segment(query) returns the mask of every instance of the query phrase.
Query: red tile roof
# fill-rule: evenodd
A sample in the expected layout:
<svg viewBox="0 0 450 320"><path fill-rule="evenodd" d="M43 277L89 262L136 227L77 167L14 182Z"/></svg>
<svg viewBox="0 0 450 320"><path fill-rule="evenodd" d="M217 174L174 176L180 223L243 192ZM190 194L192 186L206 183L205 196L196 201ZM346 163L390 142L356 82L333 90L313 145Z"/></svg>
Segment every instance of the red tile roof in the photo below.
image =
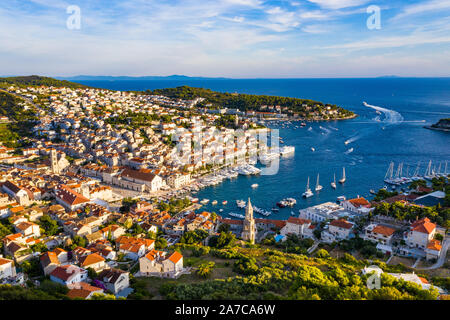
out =
<svg viewBox="0 0 450 320"><path fill-rule="evenodd" d="M171 256L170 255L168 259L175 264L183 258L183 257L179 252L175 251L174 251Z"/></svg>
<svg viewBox="0 0 450 320"><path fill-rule="evenodd" d="M436 224L432 223L426 216L424 219L418 220L411 224L411 230L414 231L429 234L436 228Z"/></svg>
<svg viewBox="0 0 450 320"><path fill-rule="evenodd" d="M358 208L362 206L367 207L365 206L370 206L370 204L365 198L361 197L357 198L348 200L352 205Z"/></svg>
<svg viewBox="0 0 450 320"><path fill-rule="evenodd" d="M286 221L289 223L291 223L299 225L307 224L311 223L311 220L299 218L293 217L288 217L290 218Z"/></svg>
<svg viewBox="0 0 450 320"><path fill-rule="evenodd" d="M95 253L92 253L80 259L81 265L83 267L87 267L91 265L99 263L105 261L105 259L101 256Z"/></svg>
<svg viewBox="0 0 450 320"><path fill-rule="evenodd" d="M438 240L434 239L430 241L427 246L428 249L433 250L440 251L442 248L441 242Z"/></svg>
<svg viewBox="0 0 450 320"><path fill-rule="evenodd" d="M353 226L353 224L349 222L344 219L340 219L338 220L334 220L330 222L330 225L341 228L346 229L351 229Z"/></svg>
<svg viewBox="0 0 450 320"><path fill-rule="evenodd" d="M56 192L57 197L59 198L66 203L71 206L88 202L91 201L82 195L76 192L70 188L64 185Z"/></svg>
<svg viewBox="0 0 450 320"><path fill-rule="evenodd" d="M390 236L395 232L395 229L380 225L377 225L372 231L372 232L384 235L389 237Z"/></svg>

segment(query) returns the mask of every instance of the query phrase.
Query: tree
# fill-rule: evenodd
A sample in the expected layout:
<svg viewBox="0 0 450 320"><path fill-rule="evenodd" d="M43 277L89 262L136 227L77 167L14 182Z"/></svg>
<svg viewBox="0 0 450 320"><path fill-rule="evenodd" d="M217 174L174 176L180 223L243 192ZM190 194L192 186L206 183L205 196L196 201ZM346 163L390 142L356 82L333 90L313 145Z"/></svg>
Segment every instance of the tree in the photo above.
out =
<svg viewBox="0 0 450 320"><path fill-rule="evenodd" d="M93 280L97 279L98 275L96 271L92 268L90 267L88 268L87 269L88 273L88 277Z"/></svg>
<svg viewBox="0 0 450 320"><path fill-rule="evenodd" d="M328 252L328 251L325 250L325 249L321 249L317 251L316 256L319 258L329 258L330 256Z"/></svg>
<svg viewBox="0 0 450 320"><path fill-rule="evenodd" d="M202 277L208 277L211 273L213 269L215 266L215 262L210 261L202 263L198 267L197 274Z"/></svg>
<svg viewBox="0 0 450 320"><path fill-rule="evenodd" d="M44 243L40 242L36 244L31 246L32 251L35 252L40 252L42 253L48 251L48 249L46 245Z"/></svg>
<svg viewBox="0 0 450 320"><path fill-rule="evenodd" d="M72 247L74 248L79 247L86 247L87 243L86 239L80 236L74 236L73 239L73 243Z"/></svg>
<svg viewBox="0 0 450 320"><path fill-rule="evenodd" d="M165 238L159 237L158 237L155 242L155 248L158 249L163 249L167 247L168 245L167 240Z"/></svg>
<svg viewBox="0 0 450 320"><path fill-rule="evenodd" d="M50 219L52 218L48 215L43 215L40 219L40 226L44 229L46 234L50 236L57 234L59 228L58 227L57 221Z"/></svg>

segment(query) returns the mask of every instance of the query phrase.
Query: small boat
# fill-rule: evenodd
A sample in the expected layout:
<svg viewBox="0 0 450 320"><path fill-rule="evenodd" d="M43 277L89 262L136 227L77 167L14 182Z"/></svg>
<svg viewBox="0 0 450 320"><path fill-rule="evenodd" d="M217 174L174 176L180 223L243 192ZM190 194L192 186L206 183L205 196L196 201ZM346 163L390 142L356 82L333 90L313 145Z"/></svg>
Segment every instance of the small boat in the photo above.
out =
<svg viewBox="0 0 450 320"><path fill-rule="evenodd" d="M372 189L370 191L371 194L376 194L376 191Z"/></svg>
<svg viewBox="0 0 450 320"><path fill-rule="evenodd" d="M295 216L295 214L292 210L291 212L291 216Z"/></svg>
<svg viewBox="0 0 450 320"><path fill-rule="evenodd" d="M279 209L275 207L271 209L271 210L275 212L279 212Z"/></svg>
<svg viewBox="0 0 450 320"><path fill-rule="evenodd" d="M334 173L334 180L335 181L331 182L331 187L334 189L336 189L336 178Z"/></svg>
<svg viewBox="0 0 450 320"><path fill-rule="evenodd" d="M258 188L259 185L255 183L256 184L252 184L251 187L252 188Z"/></svg>
<svg viewBox="0 0 450 320"><path fill-rule="evenodd" d="M227 214L229 215L236 218L245 219L245 216L244 215L231 212Z"/></svg>
<svg viewBox="0 0 450 320"><path fill-rule="evenodd" d="M313 147L311 147L311 151L314 152L315 152L315 148Z"/></svg>
<svg viewBox="0 0 450 320"><path fill-rule="evenodd" d="M221 204L225 205L229 202L226 200L225 200L221 202L223 203Z"/></svg>
<svg viewBox="0 0 450 320"><path fill-rule="evenodd" d="M319 175L318 173L317 180L317 181L315 189L316 192L322 190L323 188L324 187L319 184Z"/></svg>
<svg viewBox="0 0 450 320"><path fill-rule="evenodd" d="M219 209L219 212L223 212L223 209Z"/></svg>
<svg viewBox="0 0 450 320"><path fill-rule="evenodd" d="M342 179L338 180L340 181L338 182L342 184L345 183L346 179L345 171L345 167L343 167L343 175Z"/></svg>
<svg viewBox="0 0 450 320"><path fill-rule="evenodd" d="M236 200L236 203L239 208L245 208L246 206L246 202L242 200Z"/></svg>
<svg viewBox="0 0 450 320"><path fill-rule="evenodd" d="M305 191L302 195L304 198L308 198L313 196L314 195L309 186L309 177L308 177L306 190Z"/></svg>
<svg viewBox="0 0 450 320"><path fill-rule="evenodd" d="M205 204L209 203L209 199L204 199L200 201L201 204Z"/></svg>
<svg viewBox="0 0 450 320"><path fill-rule="evenodd" d="M337 198L337 203L339 204L346 200L346 197L344 196L340 196L338 197Z"/></svg>
<svg viewBox="0 0 450 320"><path fill-rule="evenodd" d="M217 200L213 200L212 203L212 205L215 205L219 202Z"/></svg>

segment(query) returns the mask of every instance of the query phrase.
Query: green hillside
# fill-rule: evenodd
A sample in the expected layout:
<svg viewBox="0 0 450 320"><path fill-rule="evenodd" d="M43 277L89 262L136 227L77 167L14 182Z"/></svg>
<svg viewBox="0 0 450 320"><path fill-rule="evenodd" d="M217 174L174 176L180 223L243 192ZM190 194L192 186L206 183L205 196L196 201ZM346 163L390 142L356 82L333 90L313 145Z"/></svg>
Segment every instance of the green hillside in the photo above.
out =
<svg viewBox="0 0 450 320"><path fill-rule="evenodd" d="M48 77L39 76L35 75L27 76L10 77L0 78L0 86L4 87L11 85L15 85L23 87L30 86L43 86L41 85L48 86L58 87L79 88L87 88L87 86L65 80L59 80Z"/></svg>
<svg viewBox="0 0 450 320"><path fill-rule="evenodd" d="M205 106L211 104L213 108L216 107L234 108L243 111L251 110L258 111L268 111L260 109L262 105L287 107L290 113L298 113L306 117L312 112L316 111L320 112L325 110L325 107L329 107L333 110L339 110L339 117L346 117L354 115L354 113L332 104L325 104L321 102L312 100L277 96L259 95L243 94L216 92L209 89L201 88L197 88L185 86L180 87L164 89L147 90L146 93L157 95L162 95L177 99L191 100L200 97L205 98L201 105Z"/></svg>

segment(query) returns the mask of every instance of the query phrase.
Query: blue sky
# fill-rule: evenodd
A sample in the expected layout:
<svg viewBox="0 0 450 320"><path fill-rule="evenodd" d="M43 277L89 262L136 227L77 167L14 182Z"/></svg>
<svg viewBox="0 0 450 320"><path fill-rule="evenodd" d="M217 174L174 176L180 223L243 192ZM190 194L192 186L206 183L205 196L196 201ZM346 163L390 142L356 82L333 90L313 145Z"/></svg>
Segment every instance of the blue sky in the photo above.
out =
<svg viewBox="0 0 450 320"><path fill-rule="evenodd" d="M412 76L450 76L450 0L373 0L281 0L275 1L253 0L48 0L9 0L0 2L0 74L7 75L38 74L51 76L90 75L127 75L131 76L183 74L193 76L231 77L240 78L269 77L275 78L298 77L369 77L387 75ZM81 8L81 30L70 30L65 26L69 15L66 10L72 4ZM370 15L366 10L371 4L381 7L381 29L369 31L366 22Z"/></svg>

